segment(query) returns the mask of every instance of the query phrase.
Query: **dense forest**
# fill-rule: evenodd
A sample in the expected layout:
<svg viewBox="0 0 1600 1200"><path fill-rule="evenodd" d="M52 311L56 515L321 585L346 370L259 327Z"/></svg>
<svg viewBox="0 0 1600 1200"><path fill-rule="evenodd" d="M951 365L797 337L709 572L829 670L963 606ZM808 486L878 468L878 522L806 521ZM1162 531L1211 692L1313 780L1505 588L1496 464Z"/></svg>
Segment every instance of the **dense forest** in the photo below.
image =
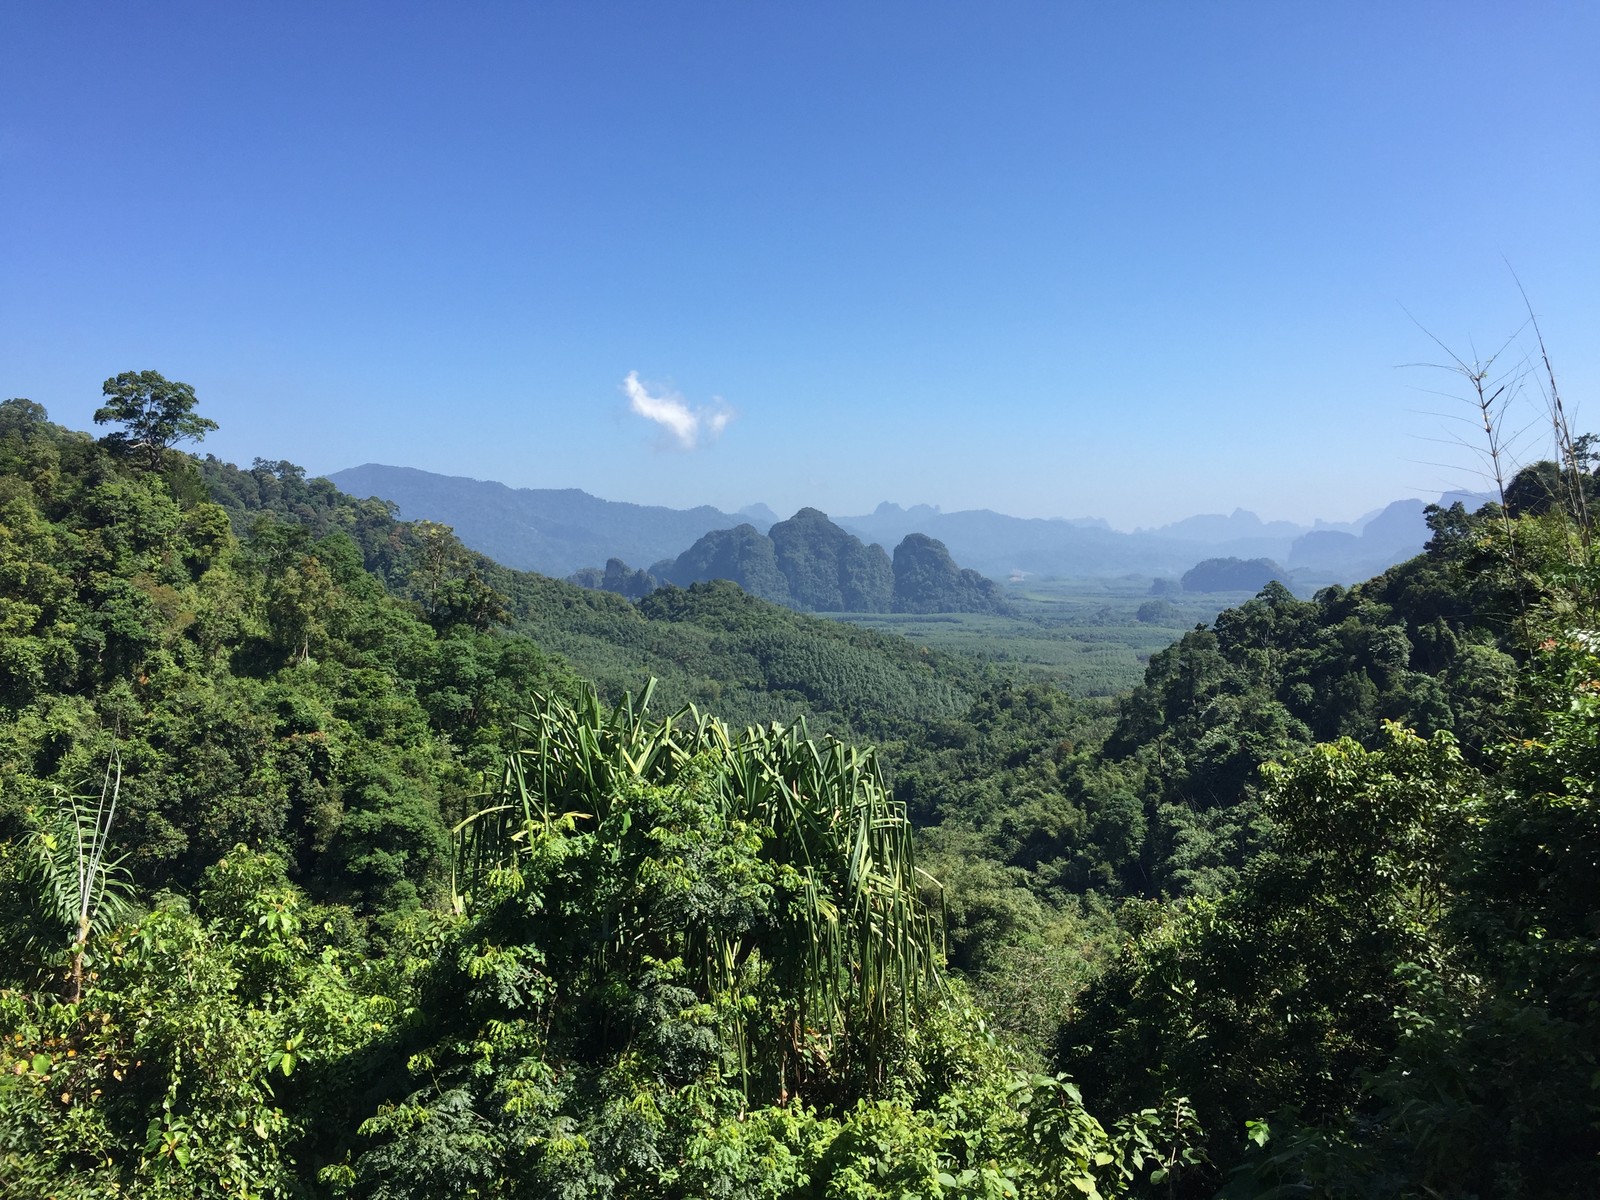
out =
<svg viewBox="0 0 1600 1200"><path fill-rule="evenodd" d="M1600 1191L1600 910L1592 895L1600 860L1600 568L1591 542L1596 483L1589 439L1562 437L1558 461L1528 467L1482 510L1432 508L1426 552L1365 583L1298 600L1277 582L1152 657L1140 686L1112 702L1091 700L887 634L804 615L723 581L624 596L508 569L464 548L448 529L345 494L283 461L238 468L179 448L210 430L187 387L143 371L106 381L102 437L62 428L26 399L0 407L0 1191L17 1196L437 1197L1574 1196Z"/></svg>

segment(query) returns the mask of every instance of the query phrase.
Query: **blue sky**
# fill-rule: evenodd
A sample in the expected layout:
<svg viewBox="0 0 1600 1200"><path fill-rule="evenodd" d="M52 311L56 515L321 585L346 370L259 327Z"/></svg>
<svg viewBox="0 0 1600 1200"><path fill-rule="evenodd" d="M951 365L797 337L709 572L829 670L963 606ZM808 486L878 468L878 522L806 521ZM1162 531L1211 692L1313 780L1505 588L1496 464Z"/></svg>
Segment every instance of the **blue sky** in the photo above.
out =
<svg viewBox="0 0 1600 1200"><path fill-rule="evenodd" d="M1582 405L1600 382L1600 6L1593 4L1165 3L8 4L0 14L0 392L43 402L58 421L86 428L107 375L150 367L192 384L220 429L204 447L231 461L287 457L319 473L374 460L649 503L868 511L882 499L1039 516L1102 515L1124 529L1242 505L1266 517L1346 519L1394 498L1473 484L1470 454L1451 445L1449 377L1400 365L1441 356L1414 318L1465 357L1491 352L1524 324L1512 264L1537 309L1566 400Z"/></svg>

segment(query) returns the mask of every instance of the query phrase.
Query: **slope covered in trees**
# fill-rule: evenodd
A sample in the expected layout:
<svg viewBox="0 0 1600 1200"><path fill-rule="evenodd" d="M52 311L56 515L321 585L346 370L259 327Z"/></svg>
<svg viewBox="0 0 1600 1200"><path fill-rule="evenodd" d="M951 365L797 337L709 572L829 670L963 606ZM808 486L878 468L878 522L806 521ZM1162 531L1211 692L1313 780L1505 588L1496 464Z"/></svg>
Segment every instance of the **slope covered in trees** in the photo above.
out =
<svg viewBox="0 0 1600 1200"><path fill-rule="evenodd" d="M241 539L190 457L168 453L153 461L52 425L38 406L10 400L0 407L0 487L3 491L4 650L0 652L0 817L15 831L23 807L50 786L97 778L114 750L123 764L118 834L140 887L195 885L207 867L239 841L283 855L298 878L321 892L378 908L399 909L436 895L444 877L447 826L533 688L558 685L565 675L532 641L490 633L493 605L465 579L452 591L431 571L426 533L397 528L382 508L340 510L336 519L289 522L262 511ZM366 569L360 538L392 583L423 598L403 603Z"/></svg>
<svg viewBox="0 0 1600 1200"><path fill-rule="evenodd" d="M1583 1195L1600 1188L1593 1108L1600 754L1600 579L1586 507L1595 479L1579 456L1517 477L1506 511L1434 510L1427 552L1365 584L1298 600L1276 584L1153 657L1140 688L1108 707L776 607L725 583L659 589L637 603L496 567L430 523L407 524L281 462L248 469L54 427L35 404L0 404L0 1186L22 1195L543 1196ZM823 726L879 742L878 755L823 735ZM677 703L691 698L738 717L729 726ZM653 708L631 690L661 666Z"/></svg>
<svg viewBox="0 0 1600 1200"><path fill-rule="evenodd" d="M731 530L709 532L674 560L658 564L651 570L661 581L686 587L698 582L722 579L734 582L751 595L780 604L794 605L789 583L780 567L774 541L746 523Z"/></svg>
<svg viewBox="0 0 1600 1200"><path fill-rule="evenodd" d="M774 704L780 679L844 721L899 729L964 704L909 645L775 609L727 585L661 590L647 610L491 566L435 526L398 524L384 504L356 503L281 462L243 471L165 450L147 460L50 424L38 407L13 401L0 408L5 494L4 854L0 1177L9 1192L64 1195L545 1194L695 1195L891 1183L1058 1189L1103 1176L1107 1190L1155 1166L1150 1120L1103 1126L1059 1083L1018 1075L933 959L938 937L916 886L909 826L866 755L801 732L736 733L689 713L660 725L629 704L613 716L518 628L541 628L585 646L736 662L763 673L748 690ZM68 918L73 880L87 887L81 928ZM79 982L68 995L53 984L70 953ZM83 790L111 762L100 799Z"/></svg>
<svg viewBox="0 0 1600 1200"><path fill-rule="evenodd" d="M1283 582L1285 575L1275 562L1264 558L1246 560L1228 557L1206 559L1184 573L1180 581L1184 590L1198 592L1250 590L1258 589L1272 582Z"/></svg>
<svg viewBox="0 0 1600 1200"><path fill-rule="evenodd" d="M897 547L891 562L879 545L866 545L813 508L773 525L766 536L750 525L708 532L678 558L657 563L647 571L632 571L622 560L612 559L603 571L590 568L572 575L572 582L637 599L663 582L685 587L701 582L727 579L756 597L806 611L862 613L1002 613L1010 610L998 585L974 571L958 568L942 543L920 534L908 534Z"/></svg>
<svg viewBox="0 0 1600 1200"><path fill-rule="evenodd" d="M893 557L894 588L892 611L910 613L963 612L989 613L1006 611L1008 607L998 585L974 570L958 568L943 543L921 534L910 534L896 547Z"/></svg>
<svg viewBox="0 0 1600 1200"><path fill-rule="evenodd" d="M804 714L818 730L881 738L901 724L957 712L982 676L975 664L919 650L902 639L801 615L757 599L723 582L663 589L632 605L620 596L529 573L513 571L463 548L445 527L426 522L402 523L381 500L355 501L324 480L309 480L292 464L259 462L247 472L209 458L201 465L210 490L243 530L261 513L317 531L348 527L367 563L401 599L451 610L480 605L481 617L533 641L614 702L655 677L657 704L670 708L691 702L709 706L733 723L791 722ZM427 546L421 575L411 565Z"/></svg>

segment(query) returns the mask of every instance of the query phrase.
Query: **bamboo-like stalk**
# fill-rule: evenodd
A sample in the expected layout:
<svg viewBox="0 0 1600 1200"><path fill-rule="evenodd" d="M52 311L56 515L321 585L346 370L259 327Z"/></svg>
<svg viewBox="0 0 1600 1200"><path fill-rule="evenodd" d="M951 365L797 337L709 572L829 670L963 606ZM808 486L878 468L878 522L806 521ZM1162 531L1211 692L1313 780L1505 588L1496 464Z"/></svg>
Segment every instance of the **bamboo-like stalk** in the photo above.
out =
<svg viewBox="0 0 1600 1200"><path fill-rule="evenodd" d="M1592 529L1585 490L1582 484L1582 464L1578 460L1577 441L1572 432L1548 350L1535 312L1520 279L1513 270L1512 275L1518 286L1539 350L1540 359L1549 390L1545 397L1557 454L1558 475L1567 491L1567 510L1576 522L1581 540L1586 550L1591 546Z"/></svg>
<svg viewBox="0 0 1600 1200"><path fill-rule="evenodd" d="M111 752L99 796L91 812L85 798L58 791L54 814L28 838L34 852L30 868L40 890L40 900L52 918L72 931L67 998L73 1004L82 998L85 956L91 935L131 914L129 878L120 858L107 862L106 855L119 799L122 776L119 753Z"/></svg>
<svg viewBox="0 0 1600 1200"><path fill-rule="evenodd" d="M788 980L796 1030L852 1040L872 1053L909 1020L911 1005L921 987L938 984L937 922L921 902L906 809L888 793L874 752L811 736L803 720L790 727L749 727L737 734L690 705L660 722L646 716L654 683L606 713L592 689L585 688L574 705L553 696L539 696L519 726L523 747L507 755L499 785L484 796L490 802L455 827L457 905L469 911L472 896L495 871L514 871L533 834L551 835L555 820L589 817L599 826L636 782L670 787L693 762L712 772L706 788L725 820L764 830L762 856L789 871L795 893L760 947L762 968ZM745 933L708 927L684 930L684 962L695 969L706 995L738 993L755 946L744 942ZM730 1006L742 1070L748 1070L746 1034L737 1004ZM631 935L619 927L613 946L596 947L597 955L609 955Z"/></svg>
<svg viewBox="0 0 1600 1200"><path fill-rule="evenodd" d="M1482 434L1483 448L1477 452L1495 486L1495 491L1518 610L1518 618L1524 642L1528 641L1528 570L1506 496L1511 459L1511 447L1526 430L1507 434L1505 420L1508 409L1521 392L1526 369L1510 372L1497 378L1490 377L1494 365L1515 341L1515 334L1494 354L1470 364L1418 321L1418 326L1450 359L1449 364L1417 364L1448 371L1463 378L1471 390L1470 396L1461 398L1474 410L1473 422Z"/></svg>

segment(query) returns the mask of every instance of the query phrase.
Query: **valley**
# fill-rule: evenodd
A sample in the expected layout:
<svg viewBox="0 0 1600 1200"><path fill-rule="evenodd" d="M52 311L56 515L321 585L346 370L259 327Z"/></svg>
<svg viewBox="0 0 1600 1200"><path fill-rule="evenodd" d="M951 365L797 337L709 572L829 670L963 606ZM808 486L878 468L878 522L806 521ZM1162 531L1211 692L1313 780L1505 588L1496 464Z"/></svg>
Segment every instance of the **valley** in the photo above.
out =
<svg viewBox="0 0 1600 1200"><path fill-rule="evenodd" d="M1252 592L1186 593L1176 589L1153 595L1153 579L1137 576L1129 578L1041 579L1006 585L1002 592L1011 614L834 614L838 620L897 634L921 646L968 655L981 661L999 664L1014 678L1057 686L1076 696L1110 698L1127 693L1142 677L1151 656L1197 625L1208 624L1222 611L1251 599Z"/></svg>

